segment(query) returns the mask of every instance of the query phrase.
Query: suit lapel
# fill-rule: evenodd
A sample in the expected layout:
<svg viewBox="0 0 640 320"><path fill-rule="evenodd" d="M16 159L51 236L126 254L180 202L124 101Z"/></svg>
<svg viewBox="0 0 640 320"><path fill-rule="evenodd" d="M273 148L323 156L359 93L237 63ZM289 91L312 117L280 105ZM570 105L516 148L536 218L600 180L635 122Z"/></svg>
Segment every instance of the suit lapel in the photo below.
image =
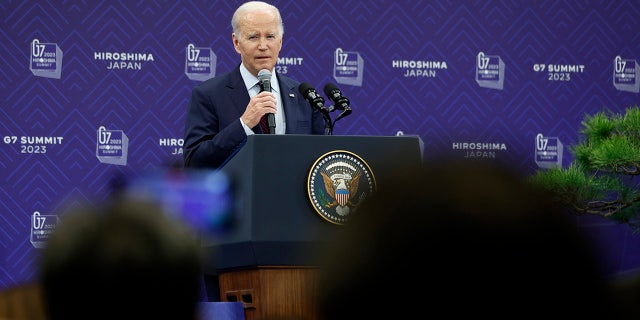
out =
<svg viewBox="0 0 640 320"><path fill-rule="evenodd" d="M285 77L281 77L277 74L279 85L281 93L281 100L283 104L283 108L284 112L287 131L291 128L295 128L294 123L289 122L294 120L293 113L290 109L295 107L297 105L296 100L296 92L295 94L296 84Z"/></svg>
<svg viewBox="0 0 640 320"><path fill-rule="evenodd" d="M245 87L244 82L241 76L240 72L239 65L229 74L227 85L228 93L231 103L236 111L239 117L243 114L250 99L249 95Z"/></svg>

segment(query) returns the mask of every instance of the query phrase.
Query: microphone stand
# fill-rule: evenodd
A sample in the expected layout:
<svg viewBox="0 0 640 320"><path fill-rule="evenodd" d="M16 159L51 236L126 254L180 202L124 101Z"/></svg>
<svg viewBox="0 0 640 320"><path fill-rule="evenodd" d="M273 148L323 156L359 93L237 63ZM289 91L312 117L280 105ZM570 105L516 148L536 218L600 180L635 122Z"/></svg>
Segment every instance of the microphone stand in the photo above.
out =
<svg viewBox="0 0 640 320"><path fill-rule="evenodd" d="M325 124L325 135L332 135L333 130L333 126L331 118L328 113L329 112L322 112Z"/></svg>
<svg viewBox="0 0 640 320"><path fill-rule="evenodd" d="M344 111L337 116L334 121L334 123L346 116L352 113L352 111L349 107L348 109L344 109Z"/></svg>
<svg viewBox="0 0 640 320"><path fill-rule="evenodd" d="M328 136L333 134L333 129L335 125L336 122L346 116L347 116L352 113L352 112L351 108L347 107L331 122L330 118L327 113L327 118L329 118L328 123L329 121L329 128L324 130L326 131L324 132L328 132ZM331 106L328 108L329 112L334 112L332 111L338 110L335 106ZM327 122L325 119L325 123Z"/></svg>

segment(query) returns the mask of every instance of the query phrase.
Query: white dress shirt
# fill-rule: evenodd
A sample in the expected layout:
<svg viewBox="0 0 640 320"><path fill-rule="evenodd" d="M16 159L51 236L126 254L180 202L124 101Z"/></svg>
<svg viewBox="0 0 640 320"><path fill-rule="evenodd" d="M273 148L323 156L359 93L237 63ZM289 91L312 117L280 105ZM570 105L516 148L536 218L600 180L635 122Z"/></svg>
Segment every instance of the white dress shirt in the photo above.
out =
<svg viewBox="0 0 640 320"><path fill-rule="evenodd" d="M276 123L275 134L284 134L286 130L286 125L284 117L284 111L282 105L282 101L279 86L275 72L272 72L270 81L271 91L275 94L277 101L277 110L275 114L275 121ZM260 92L259 80L255 76L251 74L245 66L242 63L240 67L240 72L251 99ZM243 127L247 135L256 134L240 119Z"/></svg>

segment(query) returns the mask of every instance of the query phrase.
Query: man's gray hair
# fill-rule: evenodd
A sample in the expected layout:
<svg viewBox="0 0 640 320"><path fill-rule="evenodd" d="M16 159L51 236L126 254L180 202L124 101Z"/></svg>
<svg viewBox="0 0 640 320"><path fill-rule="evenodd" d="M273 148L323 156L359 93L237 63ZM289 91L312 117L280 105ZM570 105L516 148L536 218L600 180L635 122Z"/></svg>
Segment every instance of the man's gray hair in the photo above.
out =
<svg viewBox="0 0 640 320"><path fill-rule="evenodd" d="M239 24L240 26L240 18L247 13L252 12L258 12L268 10L272 10L275 14L278 21L279 27L279 32L281 37L284 32L283 22L278 8L268 3L261 1L249 1L239 6L234 13L232 17L231 24L233 32L236 36L240 36Z"/></svg>

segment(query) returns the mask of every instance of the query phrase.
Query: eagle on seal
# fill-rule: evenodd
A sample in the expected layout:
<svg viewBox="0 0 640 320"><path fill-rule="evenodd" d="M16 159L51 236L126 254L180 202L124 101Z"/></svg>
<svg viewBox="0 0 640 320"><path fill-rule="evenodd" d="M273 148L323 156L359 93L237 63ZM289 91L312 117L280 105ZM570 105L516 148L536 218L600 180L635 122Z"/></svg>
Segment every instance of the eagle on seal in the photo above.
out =
<svg viewBox="0 0 640 320"><path fill-rule="evenodd" d="M343 207L350 205L354 205L351 201L351 195L355 195L358 189L359 180L362 174L359 172L353 177L349 174L335 174L330 177L322 171L321 173L327 193L332 197L333 201L324 205L328 208L338 205L338 206Z"/></svg>

